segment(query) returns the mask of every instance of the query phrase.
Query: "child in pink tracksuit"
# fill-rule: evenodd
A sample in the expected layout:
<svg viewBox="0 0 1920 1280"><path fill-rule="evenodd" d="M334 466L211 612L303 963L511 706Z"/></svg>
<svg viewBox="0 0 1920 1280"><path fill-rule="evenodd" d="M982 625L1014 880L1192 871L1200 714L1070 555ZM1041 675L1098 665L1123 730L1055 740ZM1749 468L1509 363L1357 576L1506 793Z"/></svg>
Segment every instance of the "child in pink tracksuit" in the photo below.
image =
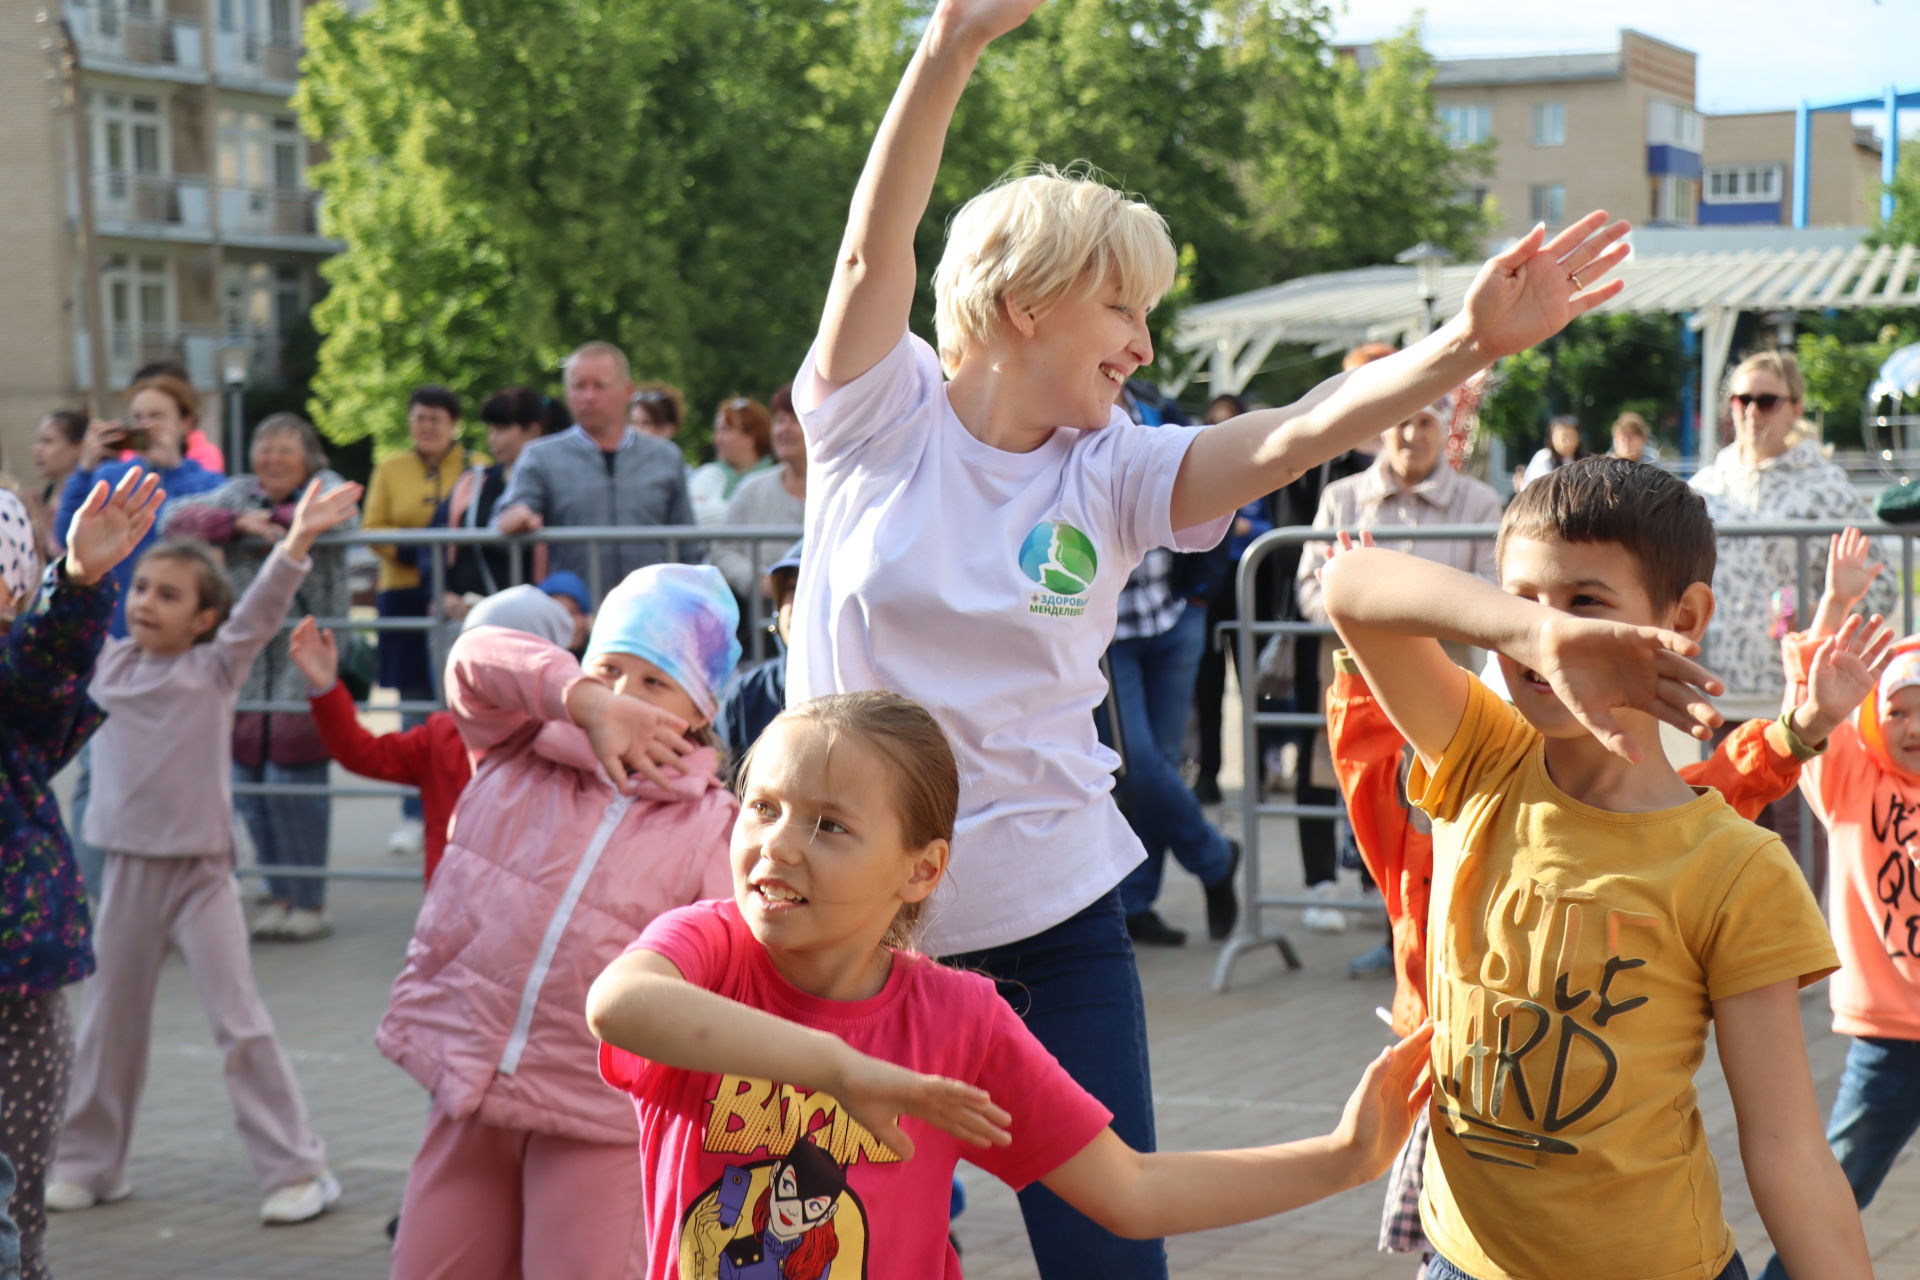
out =
<svg viewBox="0 0 1920 1280"><path fill-rule="evenodd" d="M638 569L609 594L595 622L584 662L540 638L486 626L467 631L454 643L448 662L447 701L477 767L455 811L445 854L424 903L376 1042L433 1095L427 1130L409 1175L393 1258L393 1277L616 1279L643 1273L646 1257L635 1117L625 1099L602 1085L583 1012L588 985L639 931L666 910L730 892L726 850L737 803L717 780L718 760L706 734L719 692L738 657L737 608L723 578L711 567L672 564Z"/></svg>
<svg viewBox="0 0 1920 1280"><path fill-rule="evenodd" d="M127 1164L135 1116L145 1079L156 983L169 946L182 952L221 1051L239 1132L267 1194L260 1217L271 1224L302 1221L320 1214L341 1193L308 1122L303 1098L254 984L233 851L230 744L236 701L255 656L277 632L310 565L307 554L315 537L354 516L361 486L347 483L321 495L317 480L300 499L291 529L236 606L223 571L202 543L168 541L149 550L135 566L127 604L128 638L107 641L88 694L109 717L93 740L93 790L83 838L108 851L94 934L97 969L80 1018L71 1091L46 1200L49 1210L81 1210L128 1195Z"/></svg>

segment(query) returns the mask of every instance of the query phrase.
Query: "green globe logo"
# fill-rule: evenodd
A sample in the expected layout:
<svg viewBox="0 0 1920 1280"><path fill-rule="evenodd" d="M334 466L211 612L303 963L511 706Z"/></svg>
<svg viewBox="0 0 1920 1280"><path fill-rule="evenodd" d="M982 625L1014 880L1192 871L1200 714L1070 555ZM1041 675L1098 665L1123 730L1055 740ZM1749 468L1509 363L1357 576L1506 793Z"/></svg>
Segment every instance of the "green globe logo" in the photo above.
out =
<svg viewBox="0 0 1920 1280"><path fill-rule="evenodd" d="M1091 540L1076 527L1060 520L1038 523L1024 540L1020 553L1020 567L1028 577L1048 590L1061 595L1078 596L1088 591L1097 572L1098 558Z"/></svg>

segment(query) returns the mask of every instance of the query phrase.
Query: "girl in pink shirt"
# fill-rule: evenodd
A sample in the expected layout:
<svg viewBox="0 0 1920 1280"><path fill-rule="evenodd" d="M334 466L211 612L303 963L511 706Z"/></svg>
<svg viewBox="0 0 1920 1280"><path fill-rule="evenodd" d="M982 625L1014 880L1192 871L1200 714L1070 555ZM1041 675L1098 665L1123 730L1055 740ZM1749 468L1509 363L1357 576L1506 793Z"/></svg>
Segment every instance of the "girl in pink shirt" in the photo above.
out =
<svg viewBox="0 0 1920 1280"><path fill-rule="evenodd" d="M631 1094L638 1115L650 1277L704 1280L841 1280L852 1277L959 1277L947 1230L951 1172L962 1156L1018 1188L1039 1181L1112 1232L1140 1239L1237 1223L1283 1211L1379 1176L1411 1127L1411 1093L1427 1052L1425 1029L1383 1053L1368 1069L1331 1136L1238 1152L1140 1154L1110 1129L1111 1113L1071 1079L983 975L946 968L910 948L920 911L945 875L959 795L958 767L948 738L920 704L880 690L823 697L783 713L747 754L731 847L732 897L663 914L596 981L586 1000L604 1079Z"/></svg>
<svg viewBox="0 0 1920 1280"><path fill-rule="evenodd" d="M1830 837L1828 917L1843 964L1828 983L1835 1031L1853 1038L1826 1136L1862 1210L1868 1206L1898 1155L1920 1126L1920 635L1897 643L1876 685L1854 717L1831 732L1824 752L1805 765L1801 788ZM1849 616L1883 568L1870 560L1871 542L1856 530L1846 530L1831 541L1825 587L1811 630L1785 638L1789 678L1803 680L1816 651L1855 639L1863 620ZM1776 1256L1760 1280L1783 1280L1787 1273Z"/></svg>

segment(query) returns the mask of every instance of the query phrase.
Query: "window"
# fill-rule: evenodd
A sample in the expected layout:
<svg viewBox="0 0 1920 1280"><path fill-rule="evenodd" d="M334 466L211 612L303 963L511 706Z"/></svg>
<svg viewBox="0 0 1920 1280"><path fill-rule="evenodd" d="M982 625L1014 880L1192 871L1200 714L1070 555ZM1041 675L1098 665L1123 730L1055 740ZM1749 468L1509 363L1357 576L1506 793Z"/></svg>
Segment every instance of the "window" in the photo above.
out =
<svg viewBox="0 0 1920 1280"><path fill-rule="evenodd" d="M1437 112L1443 134L1451 146L1462 147L1484 143L1492 138L1491 107L1487 104L1441 106Z"/></svg>
<svg viewBox="0 0 1920 1280"><path fill-rule="evenodd" d="M1781 200L1784 183L1784 166L1779 164L1762 165L1724 165L1708 167L1703 174L1703 199L1708 204L1739 203L1776 203Z"/></svg>
<svg viewBox="0 0 1920 1280"><path fill-rule="evenodd" d="M1565 144L1565 117L1564 104L1556 101L1535 103L1531 110L1532 143L1536 146L1559 146Z"/></svg>
<svg viewBox="0 0 1920 1280"><path fill-rule="evenodd" d="M1530 190L1530 220L1544 223L1551 228L1565 224L1565 186L1560 183L1534 185Z"/></svg>
<svg viewBox="0 0 1920 1280"><path fill-rule="evenodd" d="M1697 222L1695 207L1695 185L1692 180L1676 175L1663 175L1654 180L1652 220L1656 224L1691 226Z"/></svg>
<svg viewBox="0 0 1920 1280"><path fill-rule="evenodd" d="M1698 153L1702 145L1702 116L1689 107L1669 102L1655 100L1648 104L1648 144L1658 146L1666 146Z"/></svg>

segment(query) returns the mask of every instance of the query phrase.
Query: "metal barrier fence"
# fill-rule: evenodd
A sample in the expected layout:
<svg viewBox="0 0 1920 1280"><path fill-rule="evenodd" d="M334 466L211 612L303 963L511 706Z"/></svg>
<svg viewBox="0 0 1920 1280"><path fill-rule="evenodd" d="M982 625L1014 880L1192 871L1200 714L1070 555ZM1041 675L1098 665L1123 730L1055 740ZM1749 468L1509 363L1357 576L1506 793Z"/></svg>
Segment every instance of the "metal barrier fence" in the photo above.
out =
<svg viewBox="0 0 1920 1280"><path fill-rule="evenodd" d="M757 525L751 526L634 526L555 528L511 537L486 529L390 529L329 533L316 540L316 548L403 546L439 551L454 547L505 548L508 554L510 586L525 582L529 550L535 546L586 544L589 548L588 588L596 606L613 584L606 582L602 566L607 547L632 542L664 543L668 560L676 560L686 544L744 543L752 583L759 583L767 565L802 535L797 527ZM317 618L318 624L336 630L375 633L435 632L448 623L438 612L445 591L446 555L430 554L421 565L434 614L425 617ZM313 785L282 783L234 783L234 795L323 795L331 799L399 798L413 793L416 788L370 783ZM268 866L254 864L237 869L242 876L377 881L411 881L418 878L414 871ZM744 619L749 642L742 664L761 660L768 651L768 616L758 587L748 591ZM239 702L238 712L308 712L307 701L258 699ZM377 711L422 714L445 708L443 700L357 704ZM300 620L290 614L281 629L289 632ZM762 554L778 546L771 559Z"/></svg>
<svg viewBox="0 0 1920 1280"><path fill-rule="evenodd" d="M1258 736L1261 728L1325 729L1325 711L1265 712L1245 691L1254 684L1259 652L1266 637L1285 632L1332 637L1332 627L1309 622L1256 621L1250 624L1223 623L1215 640L1230 639L1236 646L1237 668L1242 685L1241 729L1243 780L1240 805L1242 910L1235 935L1222 945L1211 981L1214 992L1227 991L1234 962L1249 950L1273 944L1290 970L1302 967L1299 956L1285 932L1269 928L1265 912L1277 908L1329 907L1377 916L1383 911L1378 901L1329 901L1265 892L1262 882L1259 831L1262 817L1344 819L1344 807L1266 800L1263 794ZM1898 635L1911 635L1915 631L1914 542L1920 528L1815 520L1810 522L1730 523L1717 527L1719 539L1791 537L1795 544L1797 626L1809 625L1817 601L1811 591L1814 555L1824 556L1826 539L1847 528L1857 527L1874 538L1898 539L1899 553L1882 573L1897 572L1900 594ZM1254 618L1254 585L1268 556L1280 547L1329 542L1332 531L1296 526L1266 532L1249 545L1238 566L1236 588L1240 619ZM1482 541L1496 537L1498 525L1397 527L1373 531L1381 538L1395 542ZM1803 870L1817 886L1822 868L1814 866L1813 820L1802 798L1797 855ZM1300 770L1309 768L1310 750L1301 750ZM1711 670L1711 652L1704 659Z"/></svg>

